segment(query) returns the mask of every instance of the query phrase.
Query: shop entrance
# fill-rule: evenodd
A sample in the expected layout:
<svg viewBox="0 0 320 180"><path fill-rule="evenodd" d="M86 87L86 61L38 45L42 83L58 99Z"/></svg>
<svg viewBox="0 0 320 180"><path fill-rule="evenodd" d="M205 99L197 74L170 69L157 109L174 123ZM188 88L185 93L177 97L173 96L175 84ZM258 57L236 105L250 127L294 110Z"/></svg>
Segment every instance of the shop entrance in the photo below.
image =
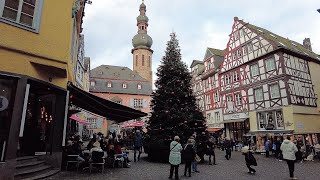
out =
<svg viewBox="0 0 320 180"><path fill-rule="evenodd" d="M32 82L30 85L29 95L28 100L26 112L25 123L23 131L23 137L20 138L18 150L18 156L43 155L52 153L52 145L53 133L55 109L56 95L53 90L49 87L39 83Z"/></svg>

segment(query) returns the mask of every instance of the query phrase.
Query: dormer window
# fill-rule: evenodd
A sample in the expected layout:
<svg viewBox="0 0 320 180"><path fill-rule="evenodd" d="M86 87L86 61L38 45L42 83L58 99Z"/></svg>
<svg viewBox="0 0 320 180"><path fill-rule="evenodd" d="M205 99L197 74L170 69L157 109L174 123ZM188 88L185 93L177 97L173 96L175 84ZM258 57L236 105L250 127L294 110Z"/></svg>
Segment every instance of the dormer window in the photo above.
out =
<svg viewBox="0 0 320 180"><path fill-rule="evenodd" d="M98 74L101 75L104 73L101 71L99 71Z"/></svg>
<svg viewBox="0 0 320 180"><path fill-rule="evenodd" d="M91 86L95 86L95 81L91 81L90 84Z"/></svg>
<svg viewBox="0 0 320 180"><path fill-rule="evenodd" d="M107 87L110 88L112 87L112 82L107 82Z"/></svg>
<svg viewBox="0 0 320 180"><path fill-rule="evenodd" d="M142 85L140 84L138 84L137 87L140 91L142 89Z"/></svg>
<svg viewBox="0 0 320 180"><path fill-rule="evenodd" d="M122 86L125 90L127 87L127 83L123 83Z"/></svg>

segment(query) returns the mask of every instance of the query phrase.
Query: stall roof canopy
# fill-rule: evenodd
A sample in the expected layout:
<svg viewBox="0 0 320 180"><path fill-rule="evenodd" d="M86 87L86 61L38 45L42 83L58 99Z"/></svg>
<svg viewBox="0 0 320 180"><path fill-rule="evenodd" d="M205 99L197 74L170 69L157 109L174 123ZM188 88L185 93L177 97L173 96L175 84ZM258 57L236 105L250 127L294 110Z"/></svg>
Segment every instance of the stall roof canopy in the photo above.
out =
<svg viewBox="0 0 320 180"><path fill-rule="evenodd" d="M107 119L115 121L119 123L120 122L129 121L127 120L135 119L140 117L147 116L147 114L138 110L107 100L94 95L88 92L82 90L73 85L70 81L68 84L68 89L70 92L70 103L80 108L107 118Z"/></svg>

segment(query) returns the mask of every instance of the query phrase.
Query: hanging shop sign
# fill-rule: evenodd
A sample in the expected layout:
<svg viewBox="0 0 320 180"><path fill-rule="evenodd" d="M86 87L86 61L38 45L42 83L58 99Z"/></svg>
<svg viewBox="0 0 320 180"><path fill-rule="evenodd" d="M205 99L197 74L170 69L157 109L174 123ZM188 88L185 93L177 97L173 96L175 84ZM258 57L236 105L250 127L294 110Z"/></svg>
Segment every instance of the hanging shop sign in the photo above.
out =
<svg viewBox="0 0 320 180"><path fill-rule="evenodd" d="M9 102L7 98L3 96L0 96L0 111L2 111L6 110L9 104Z"/></svg>

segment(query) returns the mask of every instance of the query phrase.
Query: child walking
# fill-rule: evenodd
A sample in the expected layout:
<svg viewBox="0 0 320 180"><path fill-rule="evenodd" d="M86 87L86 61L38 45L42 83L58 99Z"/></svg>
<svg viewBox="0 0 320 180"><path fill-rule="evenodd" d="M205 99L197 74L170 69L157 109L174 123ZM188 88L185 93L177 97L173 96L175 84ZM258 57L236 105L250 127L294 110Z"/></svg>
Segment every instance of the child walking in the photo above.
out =
<svg viewBox="0 0 320 180"><path fill-rule="evenodd" d="M255 172L257 171L250 166L257 166L257 163L255 157L253 155L252 151L248 149L250 148L248 146L244 146L242 149L242 152L245 157L245 159L246 165L249 170L249 172L247 173L253 174L257 173Z"/></svg>

